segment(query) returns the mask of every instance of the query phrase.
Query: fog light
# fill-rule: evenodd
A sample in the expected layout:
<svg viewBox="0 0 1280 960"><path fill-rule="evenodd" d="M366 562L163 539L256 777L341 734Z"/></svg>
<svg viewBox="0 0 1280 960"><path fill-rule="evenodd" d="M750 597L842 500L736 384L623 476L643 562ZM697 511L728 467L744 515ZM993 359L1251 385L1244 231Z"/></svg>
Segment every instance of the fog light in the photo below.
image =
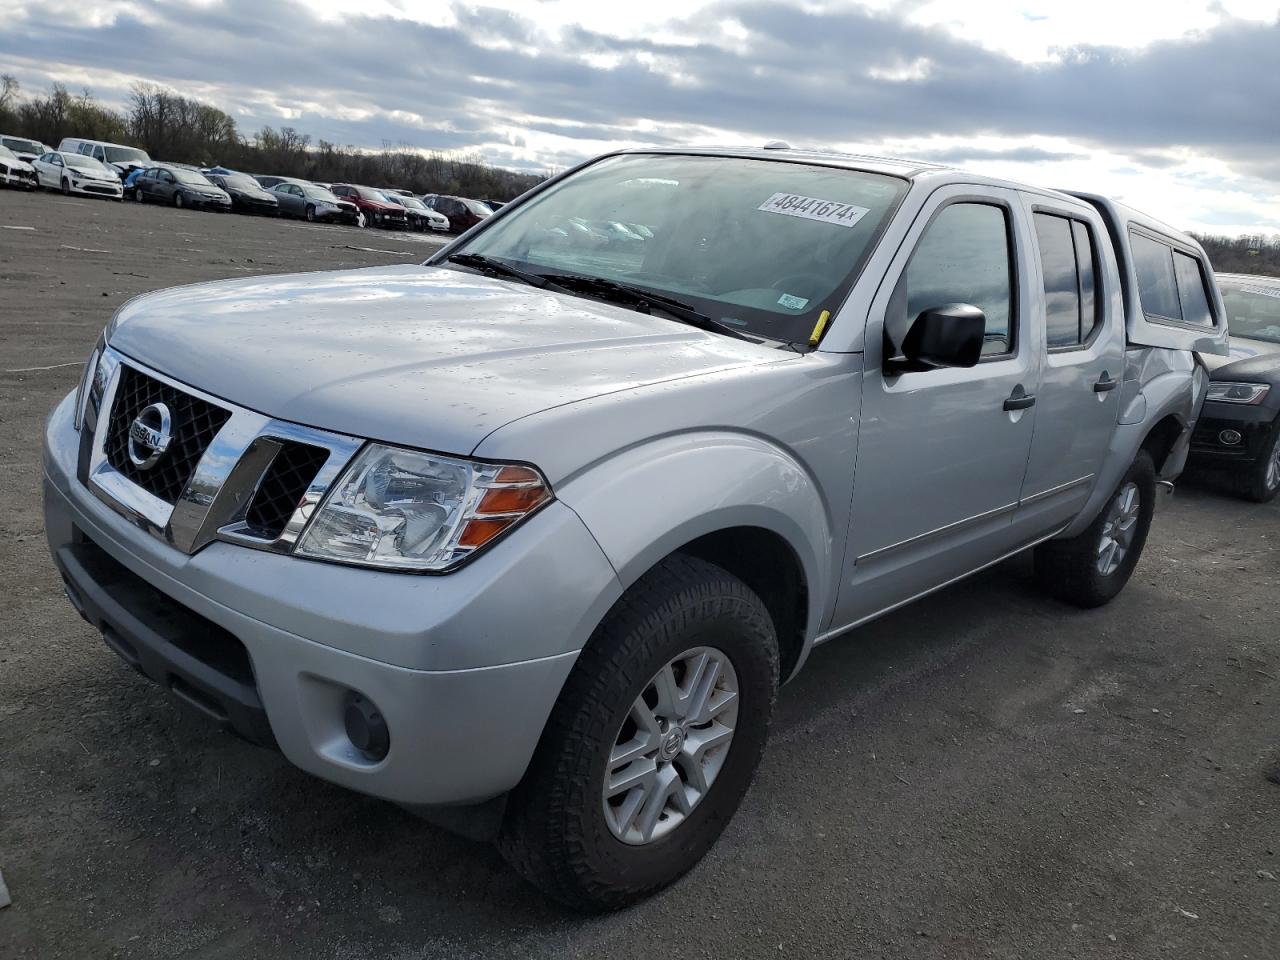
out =
<svg viewBox="0 0 1280 960"><path fill-rule="evenodd" d="M344 704L344 724L346 733L351 742L365 758L373 762L378 762L384 759L389 751L389 730L383 717L373 701L354 691L348 691Z"/></svg>
<svg viewBox="0 0 1280 960"><path fill-rule="evenodd" d="M1223 429L1218 436L1219 440L1222 444L1231 446L1238 445L1243 439L1242 435L1239 431L1232 429Z"/></svg>

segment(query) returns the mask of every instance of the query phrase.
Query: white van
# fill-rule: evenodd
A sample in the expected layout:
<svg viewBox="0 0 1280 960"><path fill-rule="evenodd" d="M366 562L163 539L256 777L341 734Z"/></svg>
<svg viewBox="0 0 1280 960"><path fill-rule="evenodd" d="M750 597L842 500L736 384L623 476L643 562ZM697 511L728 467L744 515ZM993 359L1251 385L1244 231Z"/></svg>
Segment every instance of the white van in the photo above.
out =
<svg viewBox="0 0 1280 960"><path fill-rule="evenodd" d="M58 147L58 152L77 153L92 157L117 170L123 180L132 170L152 165L152 160L144 150L130 146L100 141L71 138L63 138Z"/></svg>

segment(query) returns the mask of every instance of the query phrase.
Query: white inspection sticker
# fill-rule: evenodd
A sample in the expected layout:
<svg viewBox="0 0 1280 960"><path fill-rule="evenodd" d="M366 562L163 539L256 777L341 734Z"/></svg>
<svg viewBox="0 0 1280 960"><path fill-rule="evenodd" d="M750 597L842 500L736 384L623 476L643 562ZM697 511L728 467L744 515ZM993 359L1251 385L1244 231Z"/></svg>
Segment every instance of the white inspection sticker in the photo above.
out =
<svg viewBox="0 0 1280 960"><path fill-rule="evenodd" d="M807 299L784 293L779 298L777 303L782 306L789 309L802 309L808 304L809 300Z"/></svg>
<svg viewBox="0 0 1280 960"><path fill-rule="evenodd" d="M851 229L870 211L866 208L851 204L780 192L774 194L758 207L758 210L834 224Z"/></svg>

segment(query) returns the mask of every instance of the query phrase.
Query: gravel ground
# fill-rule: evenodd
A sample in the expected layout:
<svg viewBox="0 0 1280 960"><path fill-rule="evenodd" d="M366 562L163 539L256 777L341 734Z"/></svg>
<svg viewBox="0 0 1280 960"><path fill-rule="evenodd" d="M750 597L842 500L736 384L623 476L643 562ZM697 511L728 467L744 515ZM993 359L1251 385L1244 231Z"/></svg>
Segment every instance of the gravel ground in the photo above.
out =
<svg viewBox="0 0 1280 960"><path fill-rule="evenodd" d="M422 240L370 231L0 193L0 472L7 508L0 516L0 866L14 903L0 912L0 957L284 958L659 957L1018 958L1276 958L1280 949L1280 788L1264 776L1280 759L1280 503L1261 508L1229 498L1210 483L1186 484L1157 522L1135 580L1109 608L1082 614L1038 595L1026 559L1016 559L817 650L802 676L783 691L771 743L755 786L718 847L683 883L642 905L602 919L565 915L525 886L488 846L457 839L390 806L308 778L276 755L215 731L128 669L71 610L45 552L39 502L39 436L44 415L73 384L92 341L116 304L144 290L223 276L402 262L426 255Z"/></svg>

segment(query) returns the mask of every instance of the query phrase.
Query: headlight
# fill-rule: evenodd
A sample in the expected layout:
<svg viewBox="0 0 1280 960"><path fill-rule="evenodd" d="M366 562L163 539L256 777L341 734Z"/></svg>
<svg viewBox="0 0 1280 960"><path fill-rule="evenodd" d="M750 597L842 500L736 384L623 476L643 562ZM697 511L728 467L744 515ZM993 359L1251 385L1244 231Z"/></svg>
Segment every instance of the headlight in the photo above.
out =
<svg viewBox="0 0 1280 960"><path fill-rule="evenodd" d="M1253 405L1259 404L1268 394L1270 387L1266 384L1220 381L1222 382L1211 382L1208 391L1206 400Z"/></svg>
<svg viewBox="0 0 1280 960"><path fill-rule="evenodd" d="M104 373L101 369L99 363L104 343L101 337L96 344L86 364L79 383L76 396L73 421L75 430L80 431L84 422L86 410L91 404L96 412L106 386Z"/></svg>
<svg viewBox="0 0 1280 960"><path fill-rule="evenodd" d="M467 557L519 523L553 498L540 472L528 466L481 463L370 443L353 461L320 505L294 551L301 556L408 571L442 572L458 565Z"/></svg>

